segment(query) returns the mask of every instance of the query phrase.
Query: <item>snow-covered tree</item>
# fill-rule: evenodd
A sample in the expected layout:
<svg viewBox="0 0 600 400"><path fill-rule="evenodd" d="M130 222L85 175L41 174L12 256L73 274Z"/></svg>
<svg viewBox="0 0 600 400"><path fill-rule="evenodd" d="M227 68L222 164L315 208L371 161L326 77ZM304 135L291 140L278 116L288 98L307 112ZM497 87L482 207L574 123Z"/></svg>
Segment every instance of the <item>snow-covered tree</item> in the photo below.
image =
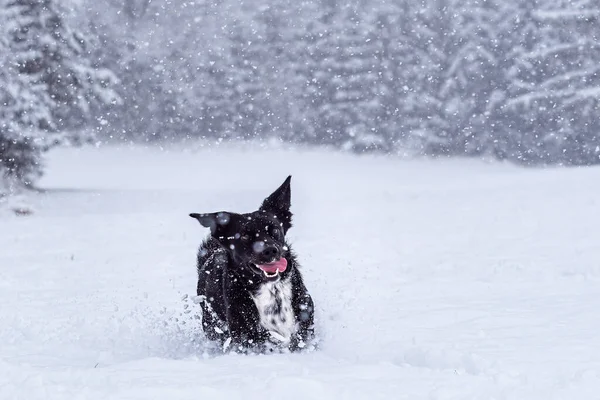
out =
<svg viewBox="0 0 600 400"><path fill-rule="evenodd" d="M243 138L251 138L259 136L269 131L267 124L270 106L266 91L267 77L264 70L264 58L266 54L262 41L262 31L259 27L245 25L241 21L237 20L227 27L230 54L229 55L230 65L226 71L227 77L227 88L230 93L230 100L234 106L233 114L230 123L234 137Z"/></svg>
<svg viewBox="0 0 600 400"><path fill-rule="evenodd" d="M478 155L494 152L494 143L491 135L497 111L504 101L508 87L505 71L509 63L507 56L511 44L505 39L510 32L511 3L491 0L468 0L448 5L450 9L458 10L449 22L445 55L446 59L444 68L441 72L441 84L438 94L440 100L444 106L444 116L450 140L447 144L450 154Z"/></svg>
<svg viewBox="0 0 600 400"><path fill-rule="evenodd" d="M355 7L332 4L328 8L324 8L319 18L308 23L303 40L304 50L303 57L299 62L297 71L303 78L305 83L302 96L306 118L312 126L312 140L320 143L338 145L348 148L361 149L379 147L389 148L389 144L379 128L385 116L382 69L382 42L376 39L376 19L369 19Z"/></svg>
<svg viewBox="0 0 600 400"><path fill-rule="evenodd" d="M524 163L559 162L567 164L588 164L600 162L600 124L597 117L600 107L600 49L598 43L600 36L600 7L597 2L584 0L575 2L562 0L549 1L542 4L523 0L521 6L524 11L523 20L528 21L530 35L524 39L514 54L516 61L513 73L512 95L507 104L507 111L516 124L513 134L518 140L519 151L516 158Z"/></svg>
<svg viewBox="0 0 600 400"><path fill-rule="evenodd" d="M52 103L47 92L29 76L20 74L17 65L12 61L11 44L9 32L11 22L5 8L0 8L0 192L7 190L11 191L18 185L30 185L41 172L39 157L43 133L44 130L52 126L52 118L48 104Z"/></svg>
<svg viewBox="0 0 600 400"><path fill-rule="evenodd" d="M105 69L94 68L89 58L84 36L69 27L63 16L67 11L53 0L3 0L7 19L10 51L19 74L27 76L31 84L43 86L49 101L48 107L52 114L51 125L62 129L86 122L90 116L92 108L104 104L109 104L119 101L113 87L117 80L114 74Z"/></svg>
<svg viewBox="0 0 600 400"><path fill-rule="evenodd" d="M367 18L372 27L368 40L373 48L376 60L374 64L377 77L378 88L376 95L380 108L376 122L379 135L385 137L386 150L411 148L419 150L422 146L418 139L415 144L413 138L418 135L424 115L419 113L421 106L427 101L422 96L422 91L418 90L420 77L424 74L420 62L422 54L422 46L415 46L415 22L418 8L414 8L414 3L408 0L386 3L368 11Z"/></svg>
<svg viewBox="0 0 600 400"><path fill-rule="evenodd" d="M256 25L261 26L261 43L262 49L261 69L266 79L263 80L270 111L267 115L266 123L271 136L276 136L284 140L293 141L304 141L311 136L312 128L307 122L305 113L307 106L303 100L305 93L306 82L303 76L297 72L304 69L305 57L304 41L306 30L306 21L312 20L318 12L314 2L299 2L291 0L282 0L268 4L258 10L253 17Z"/></svg>
<svg viewBox="0 0 600 400"><path fill-rule="evenodd" d="M444 97L444 89L451 78L447 75L451 65L451 57L456 51L456 34L454 22L457 15L452 8L451 0L425 0L417 3L408 1L403 5L405 11L401 17L402 36L406 41L398 56L403 84L400 93L402 100L402 117L408 119L409 139L413 147L420 148L422 153L435 155L456 153L456 130L451 121L455 104Z"/></svg>
<svg viewBox="0 0 600 400"><path fill-rule="evenodd" d="M69 28L63 17L63 10L50 0L0 0L0 164L4 178L28 186L41 172L39 153L62 141L65 128L72 127L74 122L82 123L90 117L92 107L98 104L106 104L119 100L110 86L116 81L114 75L106 70L93 68L85 48L82 36Z"/></svg>

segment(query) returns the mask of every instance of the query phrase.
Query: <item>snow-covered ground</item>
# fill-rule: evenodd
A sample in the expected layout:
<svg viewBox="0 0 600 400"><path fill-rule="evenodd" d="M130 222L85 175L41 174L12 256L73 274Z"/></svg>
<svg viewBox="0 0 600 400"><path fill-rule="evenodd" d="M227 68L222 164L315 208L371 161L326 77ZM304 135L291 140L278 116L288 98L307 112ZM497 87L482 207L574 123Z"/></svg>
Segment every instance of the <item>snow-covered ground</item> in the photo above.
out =
<svg viewBox="0 0 600 400"><path fill-rule="evenodd" d="M0 212L0 399L427 399L598 399L600 395L600 216L600 168L534 170L468 160L412 161L370 156L359 157L325 152L229 148L187 150L107 147L99 149L57 150L50 154L48 172L40 185L48 191L33 199L34 215L16 216L6 210ZM195 293L195 251L205 232L187 213L222 210L251 211L291 173L295 227L289 232L304 267L305 280L316 302L322 349L314 353L261 356L209 356L198 337L195 305L184 295Z"/></svg>

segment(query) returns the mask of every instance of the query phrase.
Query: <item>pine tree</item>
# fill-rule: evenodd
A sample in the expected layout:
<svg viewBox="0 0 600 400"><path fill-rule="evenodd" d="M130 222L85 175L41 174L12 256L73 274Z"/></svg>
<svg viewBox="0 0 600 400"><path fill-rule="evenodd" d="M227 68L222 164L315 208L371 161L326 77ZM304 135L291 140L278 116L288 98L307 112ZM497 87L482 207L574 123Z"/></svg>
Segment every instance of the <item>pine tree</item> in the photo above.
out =
<svg viewBox="0 0 600 400"><path fill-rule="evenodd" d="M259 9L253 18L254 25L261 27L262 36L260 41L262 49L261 71L266 79L262 79L269 104L269 111L266 122L269 132L269 136L276 136L284 140L293 141L302 141L306 139L306 134L310 129L304 117L302 95L305 85L304 79L297 72L305 60L303 56L304 48L303 38L305 30L305 21L311 19L315 9L314 3L282 0L269 4L265 7Z"/></svg>
<svg viewBox="0 0 600 400"><path fill-rule="evenodd" d="M27 76L31 84L43 86L49 102L48 106L52 114L51 126L62 129L84 124L89 119L92 107L118 102L118 97L112 88L117 78L108 70L94 68L88 54L83 35L69 27L63 17L66 10L62 8L53 0L4 0L6 16L8 20L9 48L13 56L13 61L19 74Z"/></svg>
<svg viewBox="0 0 600 400"><path fill-rule="evenodd" d="M382 76L381 41L375 40L376 32L376 19L370 19L355 8L350 6L340 8L335 4L322 10L320 18L307 24L307 32L304 38L304 63L298 66L298 71L303 77L305 84L302 99L304 103L307 119L313 127L313 140L318 143L336 145L359 151L375 148L389 148L390 145L379 128L385 116Z"/></svg>
<svg viewBox="0 0 600 400"><path fill-rule="evenodd" d="M415 144L412 140L413 133L419 130L422 120L420 115L416 112L418 105L422 104L422 99L417 98L415 74L420 76L421 72L414 61L418 56L419 47L414 47L413 32L414 9L410 9L411 2L407 0L383 4L379 7L374 8L367 17L372 27L368 40L375 48L374 54L376 58L375 67L379 88L376 95L381 108L377 120L379 135L384 136L387 144L386 150L397 149L407 149Z"/></svg>
<svg viewBox="0 0 600 400"><path fill-rule="evenodd" d="M562 0L549 1L543 4L522 0L523 20L529 20L531 34L514 54L516 61L513 77L511 98L507 104L507 113L518 123L514 134L519 140L515 158L522 163L541 163L558 162L568 164L587 164L600 163L600 124L597 117L600 107L599 99L600 89L600 53L598 49L600 9L596 2L588 1L569 2Z"/></svg>
<svg viewBox="0 0 600 400"><path fill-rule="evenodd" d="M386 112L389 116L387 134L394 143L397 150L430 154L447 153L451 140L451 127L447 118L445 105L440 95L443 85L444 71L448 64L448 56L451 51L452 28L446 0L428 0L421 2L402 0L387 5L377 10L380 29L379 37L382 43L384 70L384 85L389 95L385 102Z"/></svg>
<svg viewBox="0 0 600 400"><path fill-rule="evenodd" d="M0 192L5 191L11 192L21 185L29 185L41 174L40 155L40 150L42 146L43 130L52 125L52 118L48 105L51 101L43 86L38 84L28 76L20 74L17 67L12 58L10 37L9 33L13 22L9 19L5 9L0 6Z"/></svg>
<svg viewBox="0 0 600 400"><path fill-rule="evenodd" d="M117 97L109 86L114 80L114 76L106 70L92 68L80 36L66 25L59 10L51 0L0 0L0 167L3 179L10 181L12 186L16 183L29 186L41 173L40 153L63 141L62 130L75 120L84 121L90 114L90 108L96 104L116 101Z"/></svg>
<svg viewBox="0 0 600 400"><path fill-rule="evenodd" d="M239 20L235 20L228 28L228 40L231 64L226 71L227 77L227 87L231 97L229 100L235 105L231 121L231 130L236 138L249 138L260 137L264 134L269 132L268 117L271 111L267 91L267 75L264 69L265 48L261 39L263 33L254 27L248 26Z"/></svg>
<svg viewBox="0 0 600 400"><path fill-rule="evenodd" d="M446 114L449 124L454 131L452 147L455 154L478 155L494 152L494 145L489 132L492 128L495 112L505 98L508 87L504 70L507 66L508 47L505 38L507 26L504 21L509 17L506 2L498 2L491 0L471 0L461 3L463 7L453 20L454 42L454 50L448 56L447 68L444 72L445 81L440 93L440 98L451 112ZM451 7L458 10L458 3Z"/></svg>

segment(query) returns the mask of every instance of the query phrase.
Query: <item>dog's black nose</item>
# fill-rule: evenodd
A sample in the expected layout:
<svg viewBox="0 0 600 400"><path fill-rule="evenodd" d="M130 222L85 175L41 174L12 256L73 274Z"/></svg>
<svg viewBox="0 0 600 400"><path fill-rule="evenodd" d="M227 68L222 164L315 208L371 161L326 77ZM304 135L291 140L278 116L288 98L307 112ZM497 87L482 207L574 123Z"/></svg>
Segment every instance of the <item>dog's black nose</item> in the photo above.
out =
<svg viewBox="0 0 600 400"><path fill-rule="evenodd" d="M264 258L269 259L275 259L279 258L279 252L276 246L270 245L265 247L261 253Z"/></svg>

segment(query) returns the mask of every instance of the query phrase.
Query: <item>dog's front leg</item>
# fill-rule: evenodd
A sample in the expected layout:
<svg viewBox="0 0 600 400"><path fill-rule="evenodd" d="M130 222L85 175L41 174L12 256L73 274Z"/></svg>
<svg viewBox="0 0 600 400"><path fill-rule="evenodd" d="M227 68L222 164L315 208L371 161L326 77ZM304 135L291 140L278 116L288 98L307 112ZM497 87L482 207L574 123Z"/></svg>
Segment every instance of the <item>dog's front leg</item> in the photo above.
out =
<svg viewBox="0 0 600 400"><path fill-rule="evenodd" d="M231 342L230 349L234 351L240 351L245 353L249 351L253 351L260 352L265 341L266 335L258 324L256 318L243 307L239 307L239 303L235 308L230 308L228 313L229 327L231 338Z"/></svg>
<svg viewBox="0 0 600 400"><path fill-rule="evenodd" d="M255 305L248 292L242 288L230 287L226 289L226 308L229 331L231 339L228 350L247 353L249 351L253 351L260 352L267 336L266 332L260 327L258 312Z"/></svg>
<svg viewBox="0 0 600 400"><path fill-rule="evenodd" d="M298 308L295 312L297 317L298 327L298 341L297 346L300 350L305 347L314 340L314 305L311 296L306 292L298 303Z"/></svg>
<svg viewBox="0 0 600 400"><path fill-rule="evenodd" d="M303 282L300 276L294 276L293 289L293 300L292 305L298 326L295 340L291 343L290 348L292 351L296 351L304 349L308 346L312 346L316 345L314 338L314 304L312 298L305 287Z"/></svg>

